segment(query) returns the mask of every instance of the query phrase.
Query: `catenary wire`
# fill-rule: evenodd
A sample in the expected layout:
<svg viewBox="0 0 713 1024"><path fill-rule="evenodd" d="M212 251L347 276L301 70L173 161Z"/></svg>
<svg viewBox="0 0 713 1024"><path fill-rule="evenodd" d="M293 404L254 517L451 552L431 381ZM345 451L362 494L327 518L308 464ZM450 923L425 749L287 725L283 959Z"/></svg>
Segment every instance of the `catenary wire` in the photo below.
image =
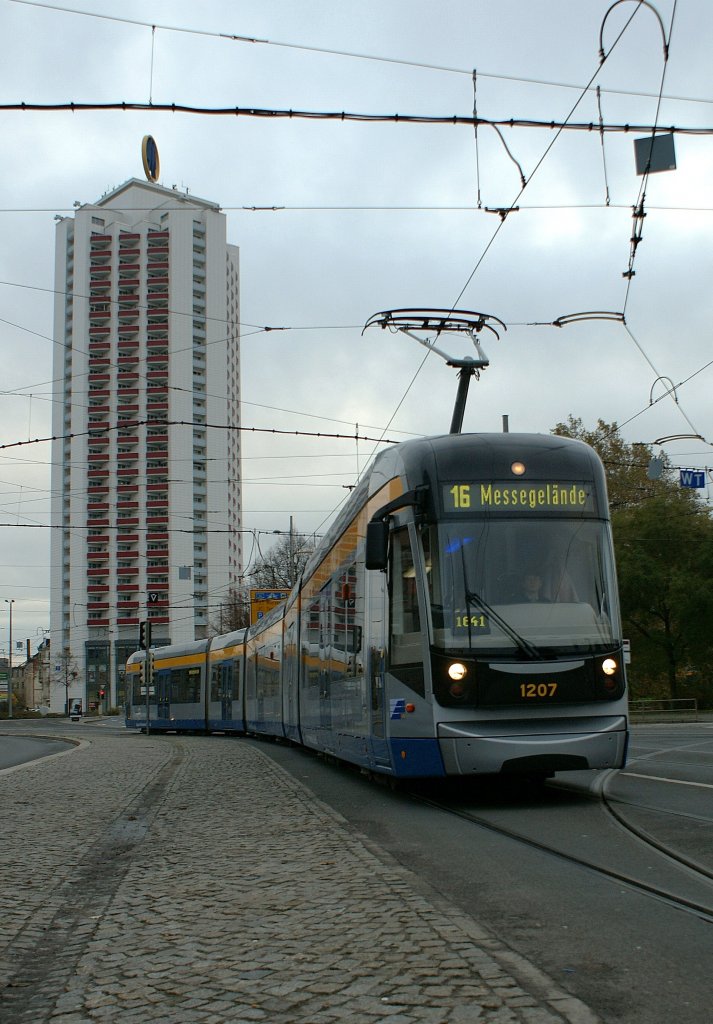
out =
<svg viewBox="0 0 713 1024"><path fill-rule="evenodd" d="M215 38L229 42L270 46L345 58L398 65L412 68L458 75L471 75L473 70L383 55L371 54L256 37L251 35L212 31L190 27L157 24L144 21L42 3L37 0L10 0L25 6L41 8L52 11L132 25L149 29ZM591 88L580 84L484 71L478 71L479 75L484 78L521 84L580 91ZM609 87L604 92L617 95L646 98L656 97L656 93ZM713 98L667 94L663 98L680 102L713 104Z"/></svg>

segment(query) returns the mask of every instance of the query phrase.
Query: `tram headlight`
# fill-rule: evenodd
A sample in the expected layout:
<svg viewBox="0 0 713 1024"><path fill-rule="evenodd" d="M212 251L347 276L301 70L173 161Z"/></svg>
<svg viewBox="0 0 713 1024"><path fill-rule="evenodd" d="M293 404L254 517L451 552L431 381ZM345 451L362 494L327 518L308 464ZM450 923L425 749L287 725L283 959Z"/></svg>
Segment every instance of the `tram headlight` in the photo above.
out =
<svg viewBox="0 0 713 1024"><path fill-rule="evenodd" d="M452 662L448 668L448 677L455 682L459 682L464 679L467 673L467 669L465 665L459 662Z"/></svg>
<svg viewBox="0 0 713 1024"><path fill-rule="evenodd" d="M612 658L606 658L602 663L602 670L606 676L613 676L616 672L618 668L616 660Z"/></svg>

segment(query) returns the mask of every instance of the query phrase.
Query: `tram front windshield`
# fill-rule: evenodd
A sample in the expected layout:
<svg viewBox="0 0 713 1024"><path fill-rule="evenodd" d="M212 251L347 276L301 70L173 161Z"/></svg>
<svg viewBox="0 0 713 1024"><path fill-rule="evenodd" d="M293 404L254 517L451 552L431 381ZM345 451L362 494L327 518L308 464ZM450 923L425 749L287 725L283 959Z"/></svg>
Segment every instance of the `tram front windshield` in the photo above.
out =
<svg viewBox="0 0 713 1024"><path fill-rule="evenodd" d="M551 520L469 521L442 521L427 528L422 535L434 646L443 650L507 656L550 656L604 652L620 640L619 610L608 526L599 520Z"/></svg>

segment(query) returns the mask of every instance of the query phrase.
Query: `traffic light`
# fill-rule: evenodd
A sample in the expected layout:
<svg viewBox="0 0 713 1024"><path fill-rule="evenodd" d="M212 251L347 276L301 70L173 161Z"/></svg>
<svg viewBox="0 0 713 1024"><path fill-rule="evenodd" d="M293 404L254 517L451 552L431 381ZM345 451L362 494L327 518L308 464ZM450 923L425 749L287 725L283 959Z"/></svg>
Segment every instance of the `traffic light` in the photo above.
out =
<svg viewBox="0 0 713 1024"><path fill-rule="evenodd" d="M104 688L100 688L98 692L98 695L100 700L104 700L106 695L106 691Z"/></svg>
<svg viewBox="0 0 713 1024"><path fill-rule="evenodd" d="M139 648L142 650L148 650L151 645L151 621L140 621Z"/></svg>

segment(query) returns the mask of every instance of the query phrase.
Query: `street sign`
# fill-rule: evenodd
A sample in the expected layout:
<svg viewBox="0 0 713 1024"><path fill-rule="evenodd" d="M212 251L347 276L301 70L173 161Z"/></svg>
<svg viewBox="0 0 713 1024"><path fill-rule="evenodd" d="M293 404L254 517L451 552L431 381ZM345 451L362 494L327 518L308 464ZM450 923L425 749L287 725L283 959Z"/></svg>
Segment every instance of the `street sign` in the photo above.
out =
<svg viewBox="0 0 713 1024"><path fill-rule="evenodd" d="M680 469L680 486L685 488L702 489L706 488L705 470Z"/></svg>
<svg viewBox="0 0 713 1024"><path fill-rule="evenodd" d="M148 604L154 604L158 603L159 597L159 592L148 592Z"/></svg>
<svg viewBox="0 0 713 1024"><path fill-rule="evenodd" d="M251 609L250 620L252 625L266 615L271 609L275 607L283 601L289 596L289 591L275 589L271 590L254 588L250 590L250 601Z"/></svg>

